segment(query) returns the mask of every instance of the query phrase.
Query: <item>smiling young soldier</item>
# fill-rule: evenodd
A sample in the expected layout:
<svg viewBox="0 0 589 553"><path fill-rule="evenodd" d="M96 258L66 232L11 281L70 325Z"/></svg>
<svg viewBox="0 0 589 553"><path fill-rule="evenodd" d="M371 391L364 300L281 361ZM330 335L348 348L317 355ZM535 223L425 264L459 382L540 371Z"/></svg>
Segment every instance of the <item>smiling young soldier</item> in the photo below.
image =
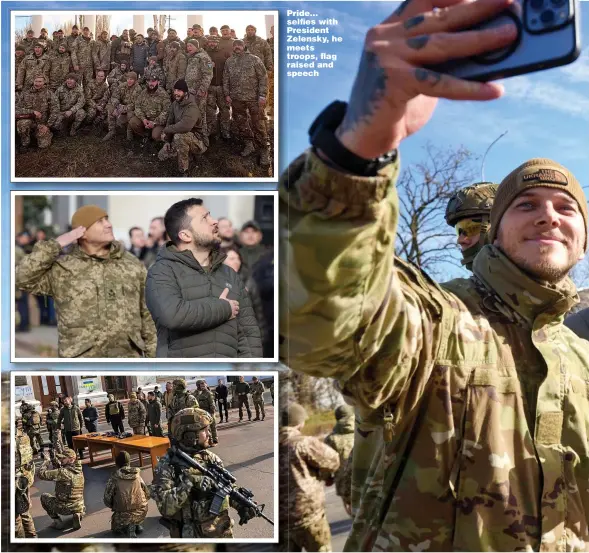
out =
<svg viewBox="0 0 589 553"><path fill-rule="evenodd" d="M63 357L150 357L155 356L156 336L154 323L145 303L145 287L146 269L140 261L127 251L122 243L115 241L112 225L106 212L98 206L86 205L75 211L71 222L73 230L51 240L37 242L32 252L16 268L16 286L33 294L51 296L55 299L58 321L58 356Z"/></svg>
<svg viewBox="0 0 589 553"><path fill-rule="evenodd" d="M464 81L423 68L458 57L467 57L501 48L515 39L514 26L459 32L507 8L508 0L409 0L383 23L370 30L349 105L335 104L318 118L311 131L313 148L295 161L281 179L282 208L289 218L283 277L289 301L283 328L288 340L288 365L298 371L338 379L344 394L356 407L357 426L352 488L353 524L345 551L429 550L444 551L586 551L589 543L589 405L588 400L589 348L561 323L566 312L579 300L568 272L584 255L587 239L587 203L578 181L567 169L547 159L533 159L514 170L500 184L491 213L490 243L482 248L473 263L473 277L438 285L418 269L393 256L399 204L394 184L399 170L397 150L403 140L424 126L435 110L437 96L457 100L492 100L502 95L501 85Z"/></svg>

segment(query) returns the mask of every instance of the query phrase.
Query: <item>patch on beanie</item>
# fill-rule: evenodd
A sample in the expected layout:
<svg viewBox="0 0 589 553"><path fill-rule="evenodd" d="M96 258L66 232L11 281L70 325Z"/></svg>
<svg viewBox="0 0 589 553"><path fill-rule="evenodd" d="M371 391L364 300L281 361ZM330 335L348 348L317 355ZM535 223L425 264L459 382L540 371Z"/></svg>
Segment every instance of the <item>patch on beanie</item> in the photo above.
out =
<svg viewBox="0 0 589 553"><path fill-rule="evenodd" d="M524 182L536 180L542 182L558 184L566 186L568 182L566 175L561 172L557 170L551 169L541 169L535 172L523 175L522 179Z"/></svg>

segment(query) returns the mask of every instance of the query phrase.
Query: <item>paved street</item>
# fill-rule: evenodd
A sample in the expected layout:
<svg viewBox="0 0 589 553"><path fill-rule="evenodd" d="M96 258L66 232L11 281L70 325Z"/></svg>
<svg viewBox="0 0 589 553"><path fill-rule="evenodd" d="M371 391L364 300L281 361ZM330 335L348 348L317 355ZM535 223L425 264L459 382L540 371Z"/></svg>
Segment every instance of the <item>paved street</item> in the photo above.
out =
<svg viewBox="0 0 589 553"><path fill-rule="evenodd" d="M225 467L237 478L238 485L251 489L257 502L266 504L265 513L274 520L273 474L274 464L274 413L267 393L266 416L265 421L250 422L246 421L239 423L237 410L231 410L229 414L229 423L218 424L219 445L212 450L223 459ZM32 512L39 538L113 538L110 528L110 511L104 505L102 499L107 480L115 468L108 452L100 453L96 456L97 462L90 468L87 454L83 462L87 516L83 520L81 529L75 532L71 527L63 532L48 528L51 521L39 503L41 493L54 493L54 483L36 479L30 495L33 505ZM273 527L261 518L254 519L244 526L238 526L238 514L231 508L230 513L235 522L234 533L236 538L272 538ZM168 530L158 522L160 516L154 501L150 498L148 515L144 524L145 531L139 537L155 539L169 536ZM148 466L141 470L143 480L149 485L152 481L152 468ZM98 431L110 431L110 425L101 424ZM138 466L138 459L136 455L132 459L133 466ZM67 522L71 524L71 517L65 517Z"/></svg>

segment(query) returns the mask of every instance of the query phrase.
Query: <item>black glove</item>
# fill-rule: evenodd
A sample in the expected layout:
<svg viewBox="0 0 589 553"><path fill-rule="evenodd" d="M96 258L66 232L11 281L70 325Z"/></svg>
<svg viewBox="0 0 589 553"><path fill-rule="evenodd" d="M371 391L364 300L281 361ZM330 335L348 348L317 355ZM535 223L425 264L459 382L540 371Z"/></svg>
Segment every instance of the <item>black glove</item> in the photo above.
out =
<svg viewBox="0 0 589 553"><path fill-rule="evenodd" d="M251 507L244 506L237 510L240 517L239 525L244 525L250 520L257 516L257 511Z"/></svg>

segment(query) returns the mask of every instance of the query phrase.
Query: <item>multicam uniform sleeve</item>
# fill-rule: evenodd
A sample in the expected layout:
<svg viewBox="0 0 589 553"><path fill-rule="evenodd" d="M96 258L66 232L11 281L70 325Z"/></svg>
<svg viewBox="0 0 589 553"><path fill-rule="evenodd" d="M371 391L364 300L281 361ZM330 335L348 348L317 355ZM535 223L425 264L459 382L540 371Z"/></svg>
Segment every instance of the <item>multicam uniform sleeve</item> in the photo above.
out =
<svg viewBox="0 0 589 553"><path fill-rule="evenodd" d="M140 288L140 299L141 305L140 309L142 322L141 335L144 341L146 348L146 357L151 358L155 358L157 345L157 333L154 320L147 306L145 293L146 287L147 270L142 267L142 276Z"/></svg>
<svg viewBox="0 0 589 553"><path fill-rule="evenodd" d="M265 43L263 57L264 55L264 64L267 71L268 72L274 71L273 70L273 58L272 51L269 44L268 43L264 41Z"/></svg>
<svg viewBox="0 0 589 553"><path fill-rule="evenodd" d="M134 115L140 120L142 121L147 118L143 109L143 101L145 97L141 94L136 100L134 107Z"/></svg>
<svg viewBox="0 0 589 553"><path fill-rule="evenodd" d="M24 81L26 74L26 60L20 64L17 73L16 83L17 87L23 87Z"/></svg>
<svg viewBox="0 0 589 553"><path fill-rule="evenodd" d="M190 499L192 484L187 480L182 480L177 486L175 482L175 473L174 468L164 456L159 462L154 472L154 479L150 489L150 495L155 501L161 515L165 517L172 517L182 509Z"/></svg>
<svg viewBox="0 0 589 553"><path fill-rule="evenodd" d="M201 80L197 83L196 92L200 92L204 96L208 90L213 77L213 63L209 55L206 53L200 58L201 70Z"/></svg>
<svg viewBox="0 0 589 553"><path fill-rule="evenodd" d="M282 324L288 343L288 364L293 369L313 375L338 379L344 394L352 398L356 406L369 412L387 403L409 398L403 393L410 381L413 392L407 403L398 406L398 412L407 411L416 402L427 379L440 337L444 292L417 269L395 258L395 238L398 219L399 203L394 184L400 167L396 162L383 169L376 177L363 178L344 173L329 166L310 150L295 160L281 177L280 190L284 253L281 257L283 286L288 295L283 303Z"/></svg>
<svg viewBox="0 0 589 553"><path fill-rule="evenodd" d="M72 66L74 67L79 66L78 55L78 50L79 44L77 40L75 40L72 45L71 50L71 56Z"/></svg>
<svg viewBox="0 0 589 553"><path fill-rule="evenodd" d="M177 68L177 80L185 78L186 74L187 62L186 57L184 54L178 53L179 58ZM172 85L174 84L173 82Z"/></svg>
<svg viewBox="0 0 589 553"><path fill-rule="evenodd" d="M111 476L108 481L105 489L103 497L103 501L106 507L112 509L114 502L114 495L116 490L116 486L115 479Z"/></svg>
<svg viewBox="0 0 589 553"><path fill-rule="evenodd" d="M84 94L87 106L92 108L96 108L96 103L94 99L95 89L92 85L89 84L84 90Z"/></svg>
<svg viewBox="0 0 589 553"><path fill-rule="evenodd" d="M38 295L43 295L52 296L53 292L52 288L51 269L54 263L60 255L61 248L56 240L39 241L34 247L33 251L22 260L16 268L16 286L20 289Z"/></svg>
<svg viewBox="0 0 589 553"><path fill-rule="evenodd" d="M50 102L50 108L49 115L47 123L47 126L52 127L55 123L59 114L59 103L58 98L56 93L51 93Z"/></svg>
<svg viewBox="0 0 589 553"><path fill-rule="evenodd" d="M82 85L79 85L78 96L78 98L76 104L69 110L73 113L75 113L84 107L85 101L86 101Z"/></svg>

